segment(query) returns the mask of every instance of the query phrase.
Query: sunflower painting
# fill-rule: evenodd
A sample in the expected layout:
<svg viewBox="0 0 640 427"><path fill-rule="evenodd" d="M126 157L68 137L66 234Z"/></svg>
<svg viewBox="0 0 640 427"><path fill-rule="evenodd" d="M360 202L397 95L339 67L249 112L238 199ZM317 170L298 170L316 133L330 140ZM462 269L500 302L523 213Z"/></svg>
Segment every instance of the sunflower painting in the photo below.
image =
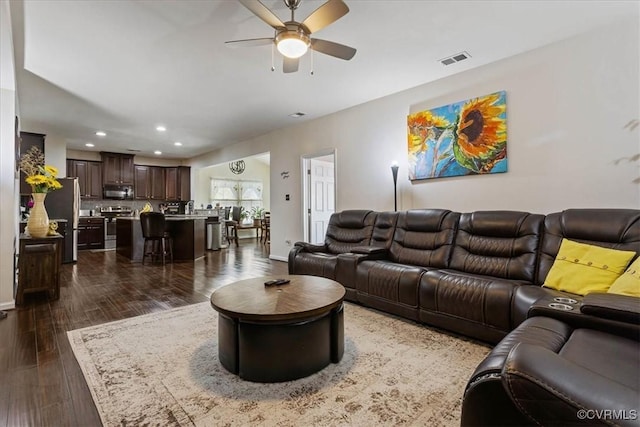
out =
<svg viewBox="0 0 640 427"><path fill-rule="evenodd" d="M414 180L456 176L507 172L506 129L506 92L502 91L488 95L408 115L408 137L409 179Z"/></svg>

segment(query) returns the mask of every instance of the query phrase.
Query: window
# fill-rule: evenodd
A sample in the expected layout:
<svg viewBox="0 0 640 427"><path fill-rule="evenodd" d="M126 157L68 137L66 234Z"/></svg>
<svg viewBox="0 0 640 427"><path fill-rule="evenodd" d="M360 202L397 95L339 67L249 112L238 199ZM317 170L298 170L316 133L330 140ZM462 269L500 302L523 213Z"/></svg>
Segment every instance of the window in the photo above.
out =
<svg viewBox="0 0 640 427"><path fill-rule="evenodd" d="M211 186L210 197L211 201L214 205L218 203L222 206L241 206L249 213L253 207L263 207L262 191L263 185L261 181L232 180L226 179L219 179L211 178ZM248 223L251 220L247 219Z"/></svg>

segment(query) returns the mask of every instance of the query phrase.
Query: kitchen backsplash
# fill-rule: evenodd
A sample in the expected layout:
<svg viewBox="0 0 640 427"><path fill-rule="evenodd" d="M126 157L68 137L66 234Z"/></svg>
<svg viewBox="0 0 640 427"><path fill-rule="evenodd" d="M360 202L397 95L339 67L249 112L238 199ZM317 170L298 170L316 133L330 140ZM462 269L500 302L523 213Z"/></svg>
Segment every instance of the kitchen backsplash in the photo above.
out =
<svg viewBox="0 0 640 427"><path fill-rule="evenodd" d="M159 211L159 205L166 202L146 200L82 200L80 210L94 210L95 215L99 215L102 208L115 207L128 207L132 212L137 210L140 211L144 207L146 203L150 203L154 210L155 211Z"/></svg>

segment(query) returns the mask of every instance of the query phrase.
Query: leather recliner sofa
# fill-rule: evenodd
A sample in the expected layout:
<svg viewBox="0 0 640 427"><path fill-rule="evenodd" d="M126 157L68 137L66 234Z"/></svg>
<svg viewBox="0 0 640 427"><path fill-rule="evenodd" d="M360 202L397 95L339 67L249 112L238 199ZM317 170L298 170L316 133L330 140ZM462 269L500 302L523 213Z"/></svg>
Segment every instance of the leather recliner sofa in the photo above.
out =
<svg viewBox="0 0 640 427"><path fill-rule="evenodd" d="M580 312L594 314L589 316L574 313L571 325L554 317L562 312L552 311L546 316L533 316L523 322L497 345L476 369L467 385L463 400L461 426L505 426L638 425L640 410L640 307L637 297L621 295L593 293L584 297ZM628 326L622 329L607 329L608 319L613 318ZM600 327L593 328L599 318L603 321Z"/></svg>
<svg viewBox="0 0 640 427"><path fill-rule="evenodd" d="M541 287L559 250L563 238L613 248L640 251L640 211L629 209L572 209L544 215L513 211L482 211L462 214L442 209L424 209L401 212L345 211L332 215L324 245L312 245L298 241L289 253L289 273L317 275L337 280L345 286L348 300L495 344L530 315L545 313L544 302L555 297L569 297L580 303L583 297Z"/></svg>
<svg viewBox="0 0 640 427"><path fill-rule="evenodd" d="M373 227L377 214L369 210L350 210L332 214L326 232L324 245L316 245L304 242L296 242L290 252L288 259L289 274L304 274L336 279L337 254L349 252L356 246L370 246Z"/></svg>
<svg viewBox="0 0 640 427"><path fill-rule="evenodd" d="M342 252L330 257L334 270L309 269L290 263L307 250L302 243L291 251L289 269L291 274L314 274L335 279L345 286L347 300L476 338L497 345L476 370L467 386L462 409L462 425L546 425L611 424L611 417L617 417L614 424L636 424L640 413L640 300L636 297L603 293L581 296L542 287L564 238L605 247L640 252L640 211L629 209L572 209L546 215L509 211L491 211L462 213L433 209L390 213L370 213L373 224L368 244L350 243ZM574 302L571 310L563 311L550 307L556 297ZM609 419L595 419L598 414L609 414ZM582 420L577 413L584 410Z"/></svg>

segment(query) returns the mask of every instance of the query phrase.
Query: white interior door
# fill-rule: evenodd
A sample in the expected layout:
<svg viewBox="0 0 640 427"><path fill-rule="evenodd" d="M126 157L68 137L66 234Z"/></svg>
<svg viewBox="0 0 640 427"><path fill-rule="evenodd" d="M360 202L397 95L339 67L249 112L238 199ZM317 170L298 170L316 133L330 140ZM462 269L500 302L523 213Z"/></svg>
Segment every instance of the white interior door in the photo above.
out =
<svg viewBox="0 0 640 427"><path fill-rule="evenodd" d="M306 163L308 183L307 188L306 203L308 211L306 229L309 242L315 244L322 244L324 241L328 224L331 214L335 212L335 165L333 155L324 155L319 157L308 158Z"/></svg>

